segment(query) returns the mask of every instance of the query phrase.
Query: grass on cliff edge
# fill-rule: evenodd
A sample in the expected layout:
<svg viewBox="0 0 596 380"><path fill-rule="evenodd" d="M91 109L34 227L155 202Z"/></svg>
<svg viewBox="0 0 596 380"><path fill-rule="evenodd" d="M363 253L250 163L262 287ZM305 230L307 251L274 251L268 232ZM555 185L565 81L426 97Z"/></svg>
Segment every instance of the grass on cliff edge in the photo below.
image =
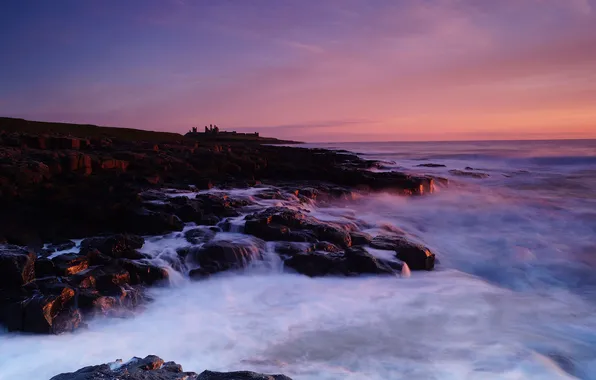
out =
<svg viewBox="0 0 596 380"><path fill-rule="evenodd" d="M14 118L0 117L0 129L9 132L29 133L34 135L41 134L53 134L68 135L81 138L100 138L104 137L121 140L132 141L167 142L185 142L187 143L197 141L211 142L272 144L289 143L294 142L279 140L274 138L246 136L239 134L235 136L206 136L199 134L194 137L189 137L176 133L141 130L137 129L100 126L88 124L77 124L53 122L31 121L23 119Z"/></svg>
<svg viewBox="0 0 596 380"><path fill-rule="evenodd" d="M128 128L105 127L87 124L77 124L50 122L32 121L21 119L0 117L0 129L9 132L14 132L34 134L53 134L68 135L81 138L99 138L106 137L124 140L139 141L166 142L170 142L186 140L184 136L176 133L148 131Z"/></svg>

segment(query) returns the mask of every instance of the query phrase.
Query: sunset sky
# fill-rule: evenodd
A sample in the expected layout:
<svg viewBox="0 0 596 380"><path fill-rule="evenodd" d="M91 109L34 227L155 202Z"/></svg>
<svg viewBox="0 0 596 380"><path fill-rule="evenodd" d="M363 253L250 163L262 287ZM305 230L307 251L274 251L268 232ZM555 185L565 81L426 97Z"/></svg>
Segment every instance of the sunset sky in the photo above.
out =
<svg viewBox="0 0 596 380"><path fill-rule="evenodd" d="M266 135L310 141L515 139L538 138L596 138L596 0L162 0L47 1L21 0L1 2L0 9L0 115L42 120L74 122L182 132L214 122L225 130L258 131Z"/></svg>

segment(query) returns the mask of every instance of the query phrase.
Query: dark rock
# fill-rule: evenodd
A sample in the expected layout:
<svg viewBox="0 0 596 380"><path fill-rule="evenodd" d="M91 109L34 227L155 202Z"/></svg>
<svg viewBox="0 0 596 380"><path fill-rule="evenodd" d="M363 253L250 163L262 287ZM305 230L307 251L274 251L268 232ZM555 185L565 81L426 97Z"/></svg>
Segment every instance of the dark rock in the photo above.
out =
<svg viewBox="0 0 596 380"><path fill-rule="evenodd" d="M477 172L464 171L458 170L450 170L449 173L453 175L466 177L477 178L481 179L484 178L488 178L489 174Z"/></svg>
<svg viewBox="0 0 596 380"><path fill-rule="evenodd" d="M446 167L446 165L433 163L426 163L422 164L416 165L418 167L427 167L431 168Z"/></svg>
<svg viewBox="0 0 596 380"><path fill-rule="evenodd" d="M200 221L197 223L200 225L214 226L218 224L220 222L220 218L213 214L206 214L208 215L204 215Z"/></svg>
<svg viewBox="0 0 596 380"><path fill-rule="evenodd" d="M313 244L309 243L299 242L277 242L275 246L275 250L278 254L283 255L295 255L293 254L312 252L313 250Z"/></svg>
<svg viewBox="0 0 596 380"><path fill-rule="evenodd" d="M282 207L273 207L253 214L246 217L245 233L250 234L269 241L300 241L315 242L319 240L327 241L343 247L348 247L352 244L349 232L343 229L338 225L321 221L315 218L298 211Z"/></svg>
<svg viewBox="0 0 596 380"><path fill-rule="evenodd" d="M393 274L397 271L401 271L401 264L396 262L390 262L376 258L361 248L353 247L355 248L349 248L344 252L338 252L334 253L317 251L309 253L302 253L294 254L285 261L285 266L293 269L299 273L312 277L332 275L352 276L362 274Z"/></svg>
<svg viewBox="0 0 596 380"><path fill-rule="evenodd" d="M144 240L141 236L120 234L104 237L97 237L85 239L81 243L81 252L86 253L93 250L97 250L103 254L115 258L125 257L123 258L136 259L143 258L143 256L138 254L135 250L141 248L144 244Z"/></svg>
<svg viewBox="0 0 596 380"><path fill-rule="evenodd" d="M35 277L40 278L49 276L53 276L56 274L56 270L53 261L49 259L45 258L38 258L35 262Z"/></svg>
<svg viewBox="0 0 596 380"><path fill-rule="evenodd" d="M52 259L56 270L56 273L61 276L69 276L75 274L84 270L89 267L89 259L87 256L75 254L62 254Z"/></svg>
<svg viewBox="0 0 596 380"><path fill-rule="evenodd" d="M257 239L251 239L251 241L246 241L234 242L222 240L212 241L200 248L191 250L188 258L199 265L201 270L193 272L195 275L199 273L204 274L206 273L211 274L232 269L240 269L245 267L253 260L262 259L265 243Z"/></svg>
<svg viewBox="0 0 596 380"><path fill-rule="evenodd" d="M129 272L132 285L140 284L149 285L153 285L157 283L165 281L169 279L169 275L166 269L142 262L125 259L119 259L119 265L120 265Z"/></svg>
<svg viewBox="0 0 596 380"><path fill-rule="evenodd" d="M85 367L75 372L62 374L54 376L49 380L97 380L101 379L110 380L293 380L285 375L269 375L256 373L247 371L229 372L219 372L205 371L198 375L194 372L183 372L182 368L179 364L172 362L165 362L160 358L154 355L149 355L143 359L135 357L125 363L119 360L114 363Z"/></svg>
<svg viewBox="0 0 596 380"><path fill-rule="evenodd" d="M53 377L49 380L96 380L100 379L115 380L192 380L197 378L197 374L193 372L182 372L181 366L171 362L166 363L160 358L154 355L149 355L143 359L135 357L123 364L121 360L111 366L110 364L106 364L86 367L72 373L64 373Z"/></svg>
<svg viewBox="0 0 596 380"><path fill-rule="evenodd" d="M97 266L78 273L68 279L69 282L75 286L87 289L96 289L105 295L110 294L121 294L121 290L120 287L125 284L129 284L131 281L130 275L128 271L122 268L114 266L112 267Z"/></svg>
<svg viewBox="0 0 596 380"><path fill-rule="evenodd" d="M315 244L314 250L333 253L342 252L342 249L331 243L327 242L319 242Z"/></svg>
<svg viewBox="0 0 596 380"><path fill-rule="evenodd" d="M379 235L372 239L370 246L377 249L395 251L396 257L400 260L406 263L411 270L431 270L434 268L435 260L435 255L427 248L422 245L412 242L403 236L387 235Z"/></svg>
<svg viewBox="0 0 596 380"><path fill-rule="evenodd" d="M184 236L189 243L194 244L199 244L207 242L211 240L215 236L215 232L211 230L204 228L197 228L186 231Z"/></svg>
<svg viewBox="0 0 596 380"><path fill-rule="evenodd" d="M36 258L35 254L31 253L26 250L13 246L0 246L0 289L18 287L29 282L35 278L35 262Z"/></svg>
<svg viewBox="0 0 596 380"><path fill-rule="evenodd" d="M353 245L365 245L369 244L373 237L369 234L364 232L352 231L354 232L350 232L350 234L351 240Z"/></svg>
<svg viewBox="0 0 596 380"><path fill-rule="evenodd" d="M49 244L45 251L51 252L62 251L70 249L76 247L76 243L72 241L69 240L64 242Z"/></svg>
<svg viewBox="0 0 596 380"><path fill-rule="evenodd" d="M63 286L62 290L59 294L45 295L36 295L27 300L23 304L23 322L22 331L35 333L56 334L72 331L81 325L81 313L74 306L74 300L75 292L71 287Z"/></svg>
<svg viewBox="0 0 596 380"><path fill-rule="evenodd" d="M285 375L269 375L246 371L230 372L223 372L203 371L197 378L197 380L293 380Z"/></svg>

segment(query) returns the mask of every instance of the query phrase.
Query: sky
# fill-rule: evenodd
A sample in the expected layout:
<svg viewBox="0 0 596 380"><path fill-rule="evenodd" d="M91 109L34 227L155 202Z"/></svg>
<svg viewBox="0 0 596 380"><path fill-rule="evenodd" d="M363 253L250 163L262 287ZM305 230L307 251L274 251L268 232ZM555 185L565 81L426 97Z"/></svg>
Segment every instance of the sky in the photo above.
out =
<svg viewBox="0 0 596 380"><path fill-rule="evenodd" d="M513 139L596 138L596 0L126 0L7 0L0 3L0 115L40 120L85 123L185 133L192 127L213 123L224 129L306 141L468 140Z"/></svg>

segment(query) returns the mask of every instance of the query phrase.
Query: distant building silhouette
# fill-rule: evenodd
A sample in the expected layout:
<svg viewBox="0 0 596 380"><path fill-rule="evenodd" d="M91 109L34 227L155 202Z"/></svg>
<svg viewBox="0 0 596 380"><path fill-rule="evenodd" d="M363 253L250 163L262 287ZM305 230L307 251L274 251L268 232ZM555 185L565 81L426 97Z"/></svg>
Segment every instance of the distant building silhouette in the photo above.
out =
<svg viewBox="0 0 596 380"><path fill-rule="evenodd" d="M198 127L192 127L189 131L187 135L202 135L200 134L209 135L222 135L226 136L233 135L247 136L251 136L259 138L259 132L249 133L238 133L235 131L223 131L215 124L209 124L209 126L205 125L203 134L198 131Z"/></svg>

